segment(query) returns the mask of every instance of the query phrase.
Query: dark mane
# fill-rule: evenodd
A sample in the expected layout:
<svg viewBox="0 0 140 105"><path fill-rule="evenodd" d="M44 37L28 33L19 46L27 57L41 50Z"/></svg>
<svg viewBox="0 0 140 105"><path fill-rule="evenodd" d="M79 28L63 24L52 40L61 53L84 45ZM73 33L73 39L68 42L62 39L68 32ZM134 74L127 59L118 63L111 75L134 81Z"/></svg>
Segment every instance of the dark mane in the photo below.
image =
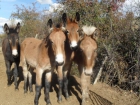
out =
<svg viewBox="0 0 140 105"><path fill-rule="evenodd" d="M12 28L9 28L9 33L17 33L17 32L14 27L10 27Z"/></svg>

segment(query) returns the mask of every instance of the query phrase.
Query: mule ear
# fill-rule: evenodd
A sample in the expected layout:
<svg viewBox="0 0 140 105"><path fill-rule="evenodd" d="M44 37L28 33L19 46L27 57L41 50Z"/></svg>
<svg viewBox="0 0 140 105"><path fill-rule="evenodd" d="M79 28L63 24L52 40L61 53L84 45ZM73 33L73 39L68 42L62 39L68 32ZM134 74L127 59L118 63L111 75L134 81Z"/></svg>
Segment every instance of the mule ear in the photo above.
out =
<svg viewBox="0 0 140 105"><path fill-rule="evenodd" d="M51 29L52 27L52 23L53 25L52 19L49 19L47 23L47 27L48 25Z"/></svg>
<svg viewBox="0 0 140 105"><path fill-rule="evenodd" d="M15 28L17 32L18 34L20 30L20 23L18 21L16 28Z"/></svg>
<svg viewBox="0 0 140 105"><path fill-rule="evenodd" d="M92 36L92 38L96 40L97 42L99 35L100 37L100 33L99 29L96 29Z"/></svg>
<svg viewBox="0 0 140 105"><path fill-rule="evenodd" d="M80 21L80 14L77 12L76 11L75 21L78 22Z"/></svg>
<svg viewBox="0 0 140 105"><path fill-rule="evenodd" d="M5 23L4 27L4 31L7 35L9 32L9 28L7 24L8 23Z"/></svg>
<svg viewBox="0 0 140 105"><path fill-rule="evenodd" d="M67 17L66 13L63 13L62 18L62 20L65 28L66 25L67 19Z"/></svg>

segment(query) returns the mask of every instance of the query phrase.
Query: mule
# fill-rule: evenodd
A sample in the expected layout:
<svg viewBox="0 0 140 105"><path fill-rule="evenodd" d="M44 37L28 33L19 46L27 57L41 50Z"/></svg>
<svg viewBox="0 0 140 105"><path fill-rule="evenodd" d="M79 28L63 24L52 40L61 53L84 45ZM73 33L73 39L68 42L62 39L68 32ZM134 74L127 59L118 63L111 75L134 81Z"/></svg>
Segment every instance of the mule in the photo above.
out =
<svg viewBox="0 0 140 105"><path fill-rule="evenodd" d="M54 26L51 19L50 19L47 24L48 24L50 33L45 39L41 40L33 38L27 38L22 42L21 47L21 63L23 68L24 82L24 91L27 92L27 86L26 88L27 80L27 76L29 79L29 89L32 93L32 87L31 78L32 78L31 74L28 70L27 67L28 65L36 69L36 83L35 90L36 92L34 100L34 104L37 105L38 105L39 96L41 91L42 81L42 76L44 72L45 74L45 100L47 105L50 105L51 103L49 97L50 84L51 82L52 73L56 66L63 66L63 65L65 61L65 51L64 49L66 37L64 33L65 29L61 24L56 24L58 25Z"/></svg>
<svg viewBox="0 0 140 105"><path fill-rule="evenodd" d="M20 29L20 23L18 22L16 27L10 27L6 24L8 23L5 23L4 28L5 33L7 34L7 37L3 40L2 45L2 50L5 62L6 67L7 81L8 81L7 85L10 86L11 84L11 78L12 74L11 67L12 63L14 63L14 72L13 70L14 81L15 89L18 89L17 76L18 78L18 72L20 60L20 51L19 36L18 36Z"/></svg>
<svg viewBox="0 0 140 105"><path fill-rule="evenodd" d="M84 34L83 38L81 38L79 45L79 47L75 54L74 62L78 65L78 69L80 74L81 81L82 97L82 105L86 105L86 101L89 97L89 92L90 78L91 74L92 76L94 66L95 64L97 53L97 44L95 39L97 39L96 33L99 31L95 28L97 27L91 26L85 26L83 27L82 28Z"/></svg>
<svg viewBox="0 0 140 105"><path fill-rule="evenodd" d="M95 39L97 39L98 31L96 28L97 27L89 26L83 26L82 29L83 31L83 35L80 35L81 39L80 37L79 44L77 50L73 52L74 57L71 62L73 61L78 65L78 69L80 74L81 81L82 97L82 105L84 105L86 101L86 100L89 96L88 90L89 88L90 81L90 77L92 74L93 69L95 62L97 54L97 44ZM72 66L71 63L66 63L68 62L66 59L66 62L64 66L64 85L66 93L69 90L67 90L68 84L68 76L70 75L71 67ZM68 94L68 93L65 94L69 95Z"/></svg>
<svg viewBox="0 0 140 105"><path fill-rule="evenodd" d="M65 71L68 71L66 67L66 65L70 65L72 61L72 60L74 57L74 51L77 49L79 40L79 24L78 24L80 20L80 14L77 12L74 19L68 18L66 13L65 12L62 16L62 19L64 23L64 25L66 28L66 33L65 31L66 38L65 47L66 61L64 65L64 67L61 66L57 67L57 71L62 71L63 68L65 68L66 69L63 74L63 77L62 74L58 73L58 80L59 86L58 99L59 104L62 100L62 92L63 82L64 84L64 91L66 99L70 98L69 97L67 89L68 81L66 78L67 78Z"/></svg>

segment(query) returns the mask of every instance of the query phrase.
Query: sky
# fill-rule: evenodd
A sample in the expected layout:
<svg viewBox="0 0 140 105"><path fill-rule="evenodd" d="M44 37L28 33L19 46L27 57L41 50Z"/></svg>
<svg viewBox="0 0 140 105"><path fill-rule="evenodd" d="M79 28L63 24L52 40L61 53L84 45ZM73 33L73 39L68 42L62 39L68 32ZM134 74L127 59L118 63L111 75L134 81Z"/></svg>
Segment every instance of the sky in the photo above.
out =
<svg viewBox="0 0 140 105"><path fill-rule="evenodd" d="M17 4L20 8L21 5L27 6L27 7L31 5L31 4L36 2L38 7L43 10L43 9L47 9L51 11L51 6L49 5L57 5L57 4L56 0L0 0L0 33L4 33L3 32L2 26L3 27L5 23L9 23L10 24L9 22L11 21L9 20L10 18L11 13L16 12L16 6ZM20 20L15 21L17 22Z"/></svg>

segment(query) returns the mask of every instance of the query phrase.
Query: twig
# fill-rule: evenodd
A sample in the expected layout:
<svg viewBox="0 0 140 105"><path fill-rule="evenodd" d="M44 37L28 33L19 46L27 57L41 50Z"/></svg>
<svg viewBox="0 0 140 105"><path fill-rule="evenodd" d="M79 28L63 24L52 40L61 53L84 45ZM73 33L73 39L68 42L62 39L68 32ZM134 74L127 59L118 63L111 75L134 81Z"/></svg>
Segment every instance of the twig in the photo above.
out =
<svg viewBox="0 0 140 105"><path fill-rule="evenodd" d="M36 34L35 38L38 38L38 34Z"/></svg>

